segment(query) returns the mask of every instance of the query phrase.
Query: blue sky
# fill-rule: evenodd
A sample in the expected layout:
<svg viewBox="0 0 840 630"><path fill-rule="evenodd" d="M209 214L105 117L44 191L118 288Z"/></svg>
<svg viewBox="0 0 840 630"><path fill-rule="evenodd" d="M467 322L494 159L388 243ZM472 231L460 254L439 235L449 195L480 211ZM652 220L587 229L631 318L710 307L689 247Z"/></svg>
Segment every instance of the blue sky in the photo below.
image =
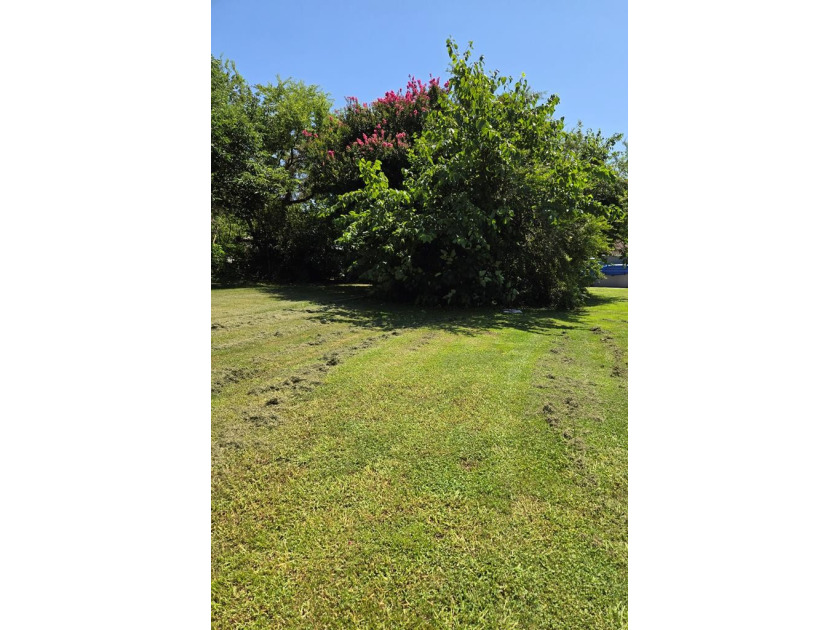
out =
<svg viewBox="0 0 840 630"><path fill-rule="evenodd" d="M430 75L445 77L448 64L445 41L451 35L463 51L472 39L476 55L484 54L487 69L518 77L524 72L532 88L561 97L555 114L566 117L567 125L582 120L585 126L611 133L627 133L627 0L483 1L432 0L415 2L367 0L321 1L211 0L212 54L234 60L240 73L252 84L273 81L279 75L318 85L332 96L336 107L343 105L345 95L369 102L391 89L403 88L410 73L424 80Z"/></svg>

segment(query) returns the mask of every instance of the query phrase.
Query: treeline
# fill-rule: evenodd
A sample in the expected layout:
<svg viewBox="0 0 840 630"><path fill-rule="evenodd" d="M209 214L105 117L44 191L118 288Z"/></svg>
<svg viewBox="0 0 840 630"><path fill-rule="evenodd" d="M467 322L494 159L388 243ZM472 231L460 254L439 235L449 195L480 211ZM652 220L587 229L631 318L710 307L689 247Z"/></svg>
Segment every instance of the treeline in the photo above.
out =
<svg viewBox="0 0 840 630"><path fill-rule="evenodd" d="M557 97L542 98L522 79L516 81L485 69L483 57L473 62L471 47L462 53L449 40L450 76L444 81L411 79L404 90L391 91L369 104L349 96L344 107L331 112L331 100L316 87L292 80L249 86L230 61L212 58L212 281L366 281L385 296L428 304L518 304L574 306L598 270L598 259L618 245L627 249L627 152L617 150L621 135L603 136L579 125L567 130L562 119L553 118Z"/></svg>

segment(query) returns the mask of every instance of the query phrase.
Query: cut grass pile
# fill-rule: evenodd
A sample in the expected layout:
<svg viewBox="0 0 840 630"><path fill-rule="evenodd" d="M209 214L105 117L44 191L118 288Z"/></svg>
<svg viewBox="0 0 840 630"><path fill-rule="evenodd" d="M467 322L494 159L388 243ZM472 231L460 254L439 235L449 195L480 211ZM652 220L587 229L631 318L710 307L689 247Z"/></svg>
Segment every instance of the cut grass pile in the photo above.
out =
<svg viewBox="0 0 840 630"><path fill-rule="evenodd" d="M389 305L363 297L362 287L306 287L225 288L212 293L212 608L214 628L622 628L627 624L627 289L598 288L586 307L574 313L529 309L522 314L502 314L499 309L441 310Z"/></svg>

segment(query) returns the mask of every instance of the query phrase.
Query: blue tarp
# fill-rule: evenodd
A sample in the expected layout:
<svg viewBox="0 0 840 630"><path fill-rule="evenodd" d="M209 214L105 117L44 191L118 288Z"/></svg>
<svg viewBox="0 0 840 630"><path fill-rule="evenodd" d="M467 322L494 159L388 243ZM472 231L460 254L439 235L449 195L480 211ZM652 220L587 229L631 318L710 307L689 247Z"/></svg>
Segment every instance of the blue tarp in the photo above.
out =
<svg viewBox="0 0 840 630"><path fill-rule="evenodd" d="M602 266L601 270L603 274L607 276L624 275L628 275L628 265L613 264L611 265L606 265Z"/></svg>

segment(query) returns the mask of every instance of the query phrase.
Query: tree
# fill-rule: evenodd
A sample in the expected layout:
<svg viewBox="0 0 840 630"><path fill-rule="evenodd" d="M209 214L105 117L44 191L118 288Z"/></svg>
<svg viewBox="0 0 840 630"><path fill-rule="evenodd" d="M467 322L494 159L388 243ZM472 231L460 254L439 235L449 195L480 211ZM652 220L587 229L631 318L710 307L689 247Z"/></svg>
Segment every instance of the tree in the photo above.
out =
<svg viewBox="0 0 840 630"><path fill-rule="evenodd" d="M322 126L331 104L328 96L315 87L289 79L250 88L232 64L212 57L211 164L212 200L214 224L214 244L223 227L237 226L239 244L246 243L248 247L240 247L238 255L246 259L242 273L254 279L289 279L296 276L316 277L328 276L336 271L334 239L338 236L313 208L309 161L305 146L312 129Z"/></svg>
<svg viewBox="0 0 840 630"><path fill-rule="evenodd" d="M587 193L589 167L568 148L562 122L551 117L558 100L554 95L543 102L522 77L517 83L497 72L485 73L483 57L470 64L471 49L460 55L454 42L447 41L452 75L448 94L441 94L409 156L403 190L391 188L379 161L360 160L359 169L365 188L341 195L339 205L345 228L342 242L351 251L356 269L381 292L426 303L522 303L572 306L580 301L596 267L592 258L607 249L603 233L607 226L593 197Z"/></svg>
<svg viewBox="0 0 840 630"><path fill-rule="evenodd" d="M261 149L261 137L252 120L253 112L257 105L255 95L238 72L232 62L213 57L211 64L211 207L214 218L225 214L244 215L251 196L248 191L248 179L256 175L256 157Z"/></svg>
<svg viewBox="0 0 840 630"><path fill-rule="evenodd" d="M390 91L371 103L360 103L356 97L347 97L345 107L327 118L319 134L309 136L308 150L311 156L312 177L317 191L325 195L336 195L360 189L363 185L359 172L359 160L378 161L392 188L403 188L403 171L408 165L408 152L416 138L421 134L429 113L435 110L441 97L449 86L441 86L439 79L433 77L426 83L411 76L404 90Z"/></svg>
<svg viewBox="0 0 840 630"><path fill-rule="evenodd" d="M586 171L588 183L584 191L592 197L596 212L606 220L609 226L605 234L611 246L621 248L626 260L628 239L628 163L627 142L623 142L623 149L615 148L623 139L622 133L604 137L600 131L594 132L590 129L584 131L582 123L578 122L577 126L566 135L566 145L568 150L573 153Z"/></svg>

